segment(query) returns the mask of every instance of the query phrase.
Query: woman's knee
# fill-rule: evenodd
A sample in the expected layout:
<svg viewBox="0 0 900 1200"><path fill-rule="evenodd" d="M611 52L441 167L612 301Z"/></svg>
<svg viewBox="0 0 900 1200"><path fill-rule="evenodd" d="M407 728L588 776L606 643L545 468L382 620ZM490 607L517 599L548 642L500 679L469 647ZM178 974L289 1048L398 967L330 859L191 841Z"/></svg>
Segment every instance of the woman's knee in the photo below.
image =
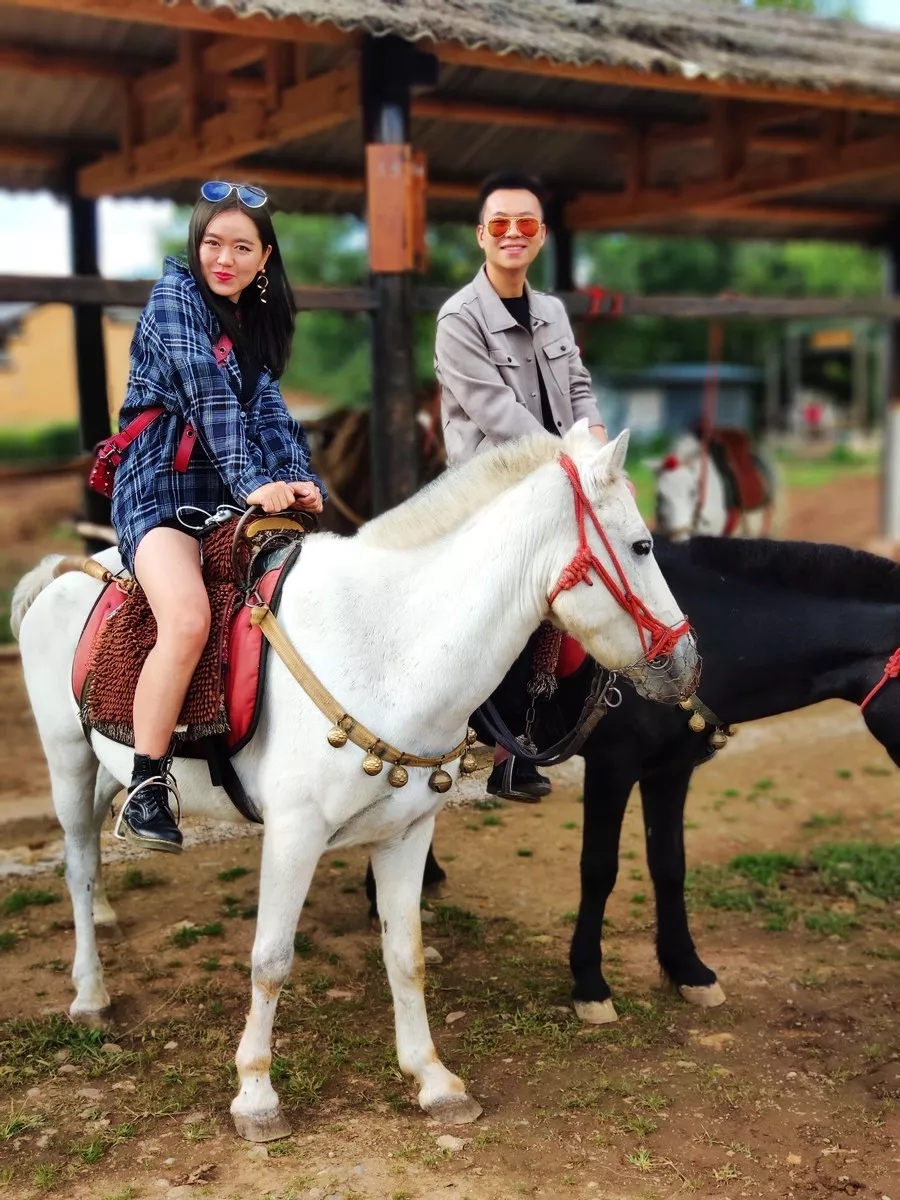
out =
<svg viewBox="0 0 900 1200"><path fill-rule="evenodd" d="M199 656L208 640L211 620L208 600L204 592L201 596L191 597L180 604L166 608L156 616L157 624L157 644L162 644L182 650L186 656L194 654Z"/></svg>

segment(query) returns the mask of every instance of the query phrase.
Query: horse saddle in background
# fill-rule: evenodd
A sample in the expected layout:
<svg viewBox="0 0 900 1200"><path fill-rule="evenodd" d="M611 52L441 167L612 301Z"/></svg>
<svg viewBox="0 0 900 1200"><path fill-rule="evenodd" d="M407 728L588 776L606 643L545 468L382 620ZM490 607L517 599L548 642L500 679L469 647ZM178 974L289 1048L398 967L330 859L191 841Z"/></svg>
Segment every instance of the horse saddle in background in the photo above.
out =
<svg viewBox="0 0 900 1200"><path fill-rule="evenodd" d="M248 595L277 611L284 580L299 555L308 528L292 514L252 517L249 513L220 527L203 539L203 574L211 609L210 634L183 705L176 728L177 756L208 759L214 784L222 782L219 767L249 742L258 722L268 643L257 626L251 625ZM138 678L157 637L156 623L142 589L130 580L107 584L95 603L81 634L73 663L72 688L86 733L92 729L121 744L134 746L133 705Z"/></svg>
<svg viewBox="0 0 900 1200"><path fill-rule="evenodd" d="M772 500L771 482L765 464L753 450L748 434L742 429L718 428L713 431L709 444L709 452L724 482L726 505L729 510L752 511L769 505Z"/></svg>

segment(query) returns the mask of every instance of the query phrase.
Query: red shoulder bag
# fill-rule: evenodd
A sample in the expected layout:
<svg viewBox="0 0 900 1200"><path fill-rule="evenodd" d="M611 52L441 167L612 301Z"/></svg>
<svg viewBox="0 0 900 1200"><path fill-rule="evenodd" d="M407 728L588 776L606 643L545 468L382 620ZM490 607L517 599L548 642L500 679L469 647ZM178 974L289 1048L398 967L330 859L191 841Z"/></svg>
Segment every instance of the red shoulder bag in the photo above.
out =
<svg viewBox="0 0 900 1200"><path fill-rule="evenodd" d="M145 409L119 433L104 440L97 444L88 478L88 487L109 499L112 495L116 468L120 465L125 449L161 415L167 410L161 405ZM183 472L187 470L196 440L196 430L188 423L178 445L173 465L176 471ZM213 348L218 365L222 366L232 348L232 341L223 334Z"/></svg>

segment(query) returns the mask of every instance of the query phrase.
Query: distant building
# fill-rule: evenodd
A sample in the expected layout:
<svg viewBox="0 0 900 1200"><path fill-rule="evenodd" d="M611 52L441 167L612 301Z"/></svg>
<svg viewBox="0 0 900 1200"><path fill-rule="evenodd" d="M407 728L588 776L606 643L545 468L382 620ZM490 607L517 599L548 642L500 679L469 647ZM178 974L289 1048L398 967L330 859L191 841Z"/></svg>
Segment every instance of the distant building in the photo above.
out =
<svg viewBox="0 0 900 1200"><path fill-rule="evenodd" d="M627 427L634 435L646 438L660 434L671 436L683 433L701 417L705 387L710 369L707 364L676 364L660 364L646 369L616 373L595 372L595 391L611 437ZM721 364L717 370L716 425L754 430L765 376L758 369L732 364Z"/></svg>

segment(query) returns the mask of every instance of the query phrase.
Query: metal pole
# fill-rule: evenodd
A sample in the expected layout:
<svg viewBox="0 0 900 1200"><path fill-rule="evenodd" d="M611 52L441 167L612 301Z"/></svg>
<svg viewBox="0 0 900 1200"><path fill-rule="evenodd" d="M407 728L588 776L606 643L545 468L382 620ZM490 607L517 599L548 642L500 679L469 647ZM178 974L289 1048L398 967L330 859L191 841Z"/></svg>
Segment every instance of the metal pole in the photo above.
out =
<svg viewBox="0 0 900 1200"><path fill-rule="evenodd" d="M885 393L882 506L882 534L889 541L900 541L900 321L891 321L888 326L886 350ZM895 229L885 250L885 287L889 294L897 294L900 283L900 229Z"/></svg>
<svg viewBox="0 0 900 1200"><path fill-rule="evenodd" d="M103 325L103 308L96 304L76 304L73 308L77 386L82 450L89 451L111 432ZM69 195L69 207L73 273L78 276L99 276L97 202L80 196L72 188ZM110 526L110 502L85 486L83 494L83 511L87 522L100 526ZM86 539L88 554L107 548L106 542Z"/></svg>

